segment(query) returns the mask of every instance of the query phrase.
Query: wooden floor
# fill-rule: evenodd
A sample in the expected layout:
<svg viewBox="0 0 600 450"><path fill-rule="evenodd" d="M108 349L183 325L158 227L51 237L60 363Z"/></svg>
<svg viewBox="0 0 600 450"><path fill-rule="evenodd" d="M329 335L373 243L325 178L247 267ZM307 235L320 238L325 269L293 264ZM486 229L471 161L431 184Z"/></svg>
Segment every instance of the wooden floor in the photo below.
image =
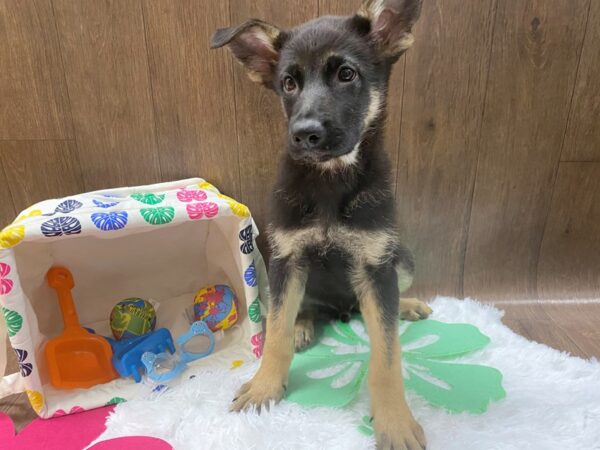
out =
<svg viewBox="0 0 600 450"><path fill-rule="evenodd" d="M600 303L586 304L572 302L555 304L522 301L517 304L499 302L495 305L506 312L502 321L516 332L530 340L539 342L583 358L600 358ZM15 423L16 428L20 430L36 416L30 407L25 394L20 394L0 400L0 412L8 413ZM9 373L17 370L16 362L11 352L9 356Z"/></svg>
<svg viewBox="0 0 600 450"><path fill-rule="evenodd" d="M585 304L570 302L557 304L553 303L531 303L522 301L517 304L495 304L498 308L505 311L503 322L514 331L530 340L539 342L583 358L600 358L600 303Z"/></svg>

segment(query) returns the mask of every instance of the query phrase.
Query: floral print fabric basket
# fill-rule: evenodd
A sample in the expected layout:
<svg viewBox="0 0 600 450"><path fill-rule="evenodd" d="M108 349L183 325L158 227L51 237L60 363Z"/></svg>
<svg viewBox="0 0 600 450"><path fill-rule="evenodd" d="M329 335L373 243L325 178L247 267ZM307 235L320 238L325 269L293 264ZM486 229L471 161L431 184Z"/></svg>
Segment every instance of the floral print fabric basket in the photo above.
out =
<svg viewBox="0 0 600 450"><path fill-rule="evenodd" d="M61 390L50 386L45 366L44 349L47 340L61 333L63 327L56 296L46 283L45 274L53 265L63 265L71 270L75 279L74 300L81 323L104 335L110 334L108 323L110 311L117 302L128 297L140 297L157 301L158 327L168 327L175 338L190 325L185 311L192 305L195 291L210 284L228 284L237 295L239 319L235 327L224 332L214 354L198 362L208 366L237 364L261 356L263 337L262 318L265 311L261 300L266 294L266 271L255 241L258 231L247 207L222 194L210 183L199 178L145 186L105 190L40 202L24 211L13 223L0 232L0 307L7 327L0 327L0 340L4 342L6 332L18 359L20 374L0 378L0 397L24 389L36 413L44 418L67 414L126 400L137 394L141 386L123 378L87 389ZM4 372L5 360L3 351L0 355L0 376Z"/></svg>

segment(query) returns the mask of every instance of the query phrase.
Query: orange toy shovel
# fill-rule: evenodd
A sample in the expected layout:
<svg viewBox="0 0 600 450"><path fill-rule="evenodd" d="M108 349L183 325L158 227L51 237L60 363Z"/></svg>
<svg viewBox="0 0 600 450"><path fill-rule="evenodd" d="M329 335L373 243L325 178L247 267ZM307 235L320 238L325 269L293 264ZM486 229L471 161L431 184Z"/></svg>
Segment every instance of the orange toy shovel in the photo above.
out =
<svg viewBox="0 0 600 450"><path fill-rule="evenodd" d="M112 351L110 344L103 338L87 331L79 323L71 292L74 285L72 274L66 268L56 267L50 269L47 274L47 279L49 286L55 289L57 293L64 324L64 331L61 335L50 340L47 344L45 350L46 361L48 366L51 384L56 387L68 389L79 388L87 388L94 385L108 382L118 377L111 363Z"/></svg>

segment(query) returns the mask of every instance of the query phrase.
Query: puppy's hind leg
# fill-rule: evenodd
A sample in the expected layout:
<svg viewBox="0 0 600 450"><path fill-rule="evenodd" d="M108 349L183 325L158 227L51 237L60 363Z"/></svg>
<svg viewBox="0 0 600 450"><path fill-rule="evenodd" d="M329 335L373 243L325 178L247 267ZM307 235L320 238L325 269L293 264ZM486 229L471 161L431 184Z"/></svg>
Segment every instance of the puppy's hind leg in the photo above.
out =
<svg viewBox="0 0 600 450"><path fill-rule="evenodd" d="M247 410L254 405L259 412L264 405L267 409L272 401L277 402L281 399L286 389L289 369L294 351L294 326L299 307L304 295L307 273L306 268L289 257L283 258L272 258L269 271L271 300L268 314L264 349L260 367L253 379L242 386L234 399L231 407L232 411Z"/></svg>
<svg viewBox="0 0 600 450"><path fill-rule="evenodd" d="M424 302L416 298L400 298L400 318L404 320L415 321L425 319L434 311ZM406 248L401 255L401 261L396 269L398 276L398 288L400 293L404 292L412 285L414 270L414 263L412 255Z"/></svg>
<svg viewBox="0 0 600 450"><path fill-rule="evenodd" d="M294 328L295 342L295 351L298 352L307 348L313 341L315 332L314 323L314 313L310 310L306 310L300 312L296 320Z"/></svg>
<svg viewBox="0 0 600 450"><path fill-rule="evenodd" d="M425 319L434 311L430 308L427 304L420 300L416 298L400 298L400 318L404 320L415 321Z"/></svg>

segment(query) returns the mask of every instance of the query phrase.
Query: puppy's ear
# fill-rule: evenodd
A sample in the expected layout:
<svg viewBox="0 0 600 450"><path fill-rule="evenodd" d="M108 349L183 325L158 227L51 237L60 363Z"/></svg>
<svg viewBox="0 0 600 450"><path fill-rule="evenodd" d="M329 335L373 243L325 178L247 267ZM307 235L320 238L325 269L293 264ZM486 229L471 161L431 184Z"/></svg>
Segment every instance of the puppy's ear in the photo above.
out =
<svg viewBox="0 0 600 450"><path fill-rule="evenodd" d="M257 19L251 19L236 27L217 29L211 39L210 48L217 48L227 45L234 55L246 68L249 76L253 81L261 83L268 87L272 87L275 70L279 57L279 42L282 32L276 27Z"/></svg>
<svg viewBox="0 0 600 450"><path fill-rule="evenodd" d="M383 58L390 58L394 61L411 46L414 40L412 33L412 27L416 22L420 16L422 0L365 0L356 15L366 19L370 22L369 37L375 42L378 47L380 54Z"/></svg>

